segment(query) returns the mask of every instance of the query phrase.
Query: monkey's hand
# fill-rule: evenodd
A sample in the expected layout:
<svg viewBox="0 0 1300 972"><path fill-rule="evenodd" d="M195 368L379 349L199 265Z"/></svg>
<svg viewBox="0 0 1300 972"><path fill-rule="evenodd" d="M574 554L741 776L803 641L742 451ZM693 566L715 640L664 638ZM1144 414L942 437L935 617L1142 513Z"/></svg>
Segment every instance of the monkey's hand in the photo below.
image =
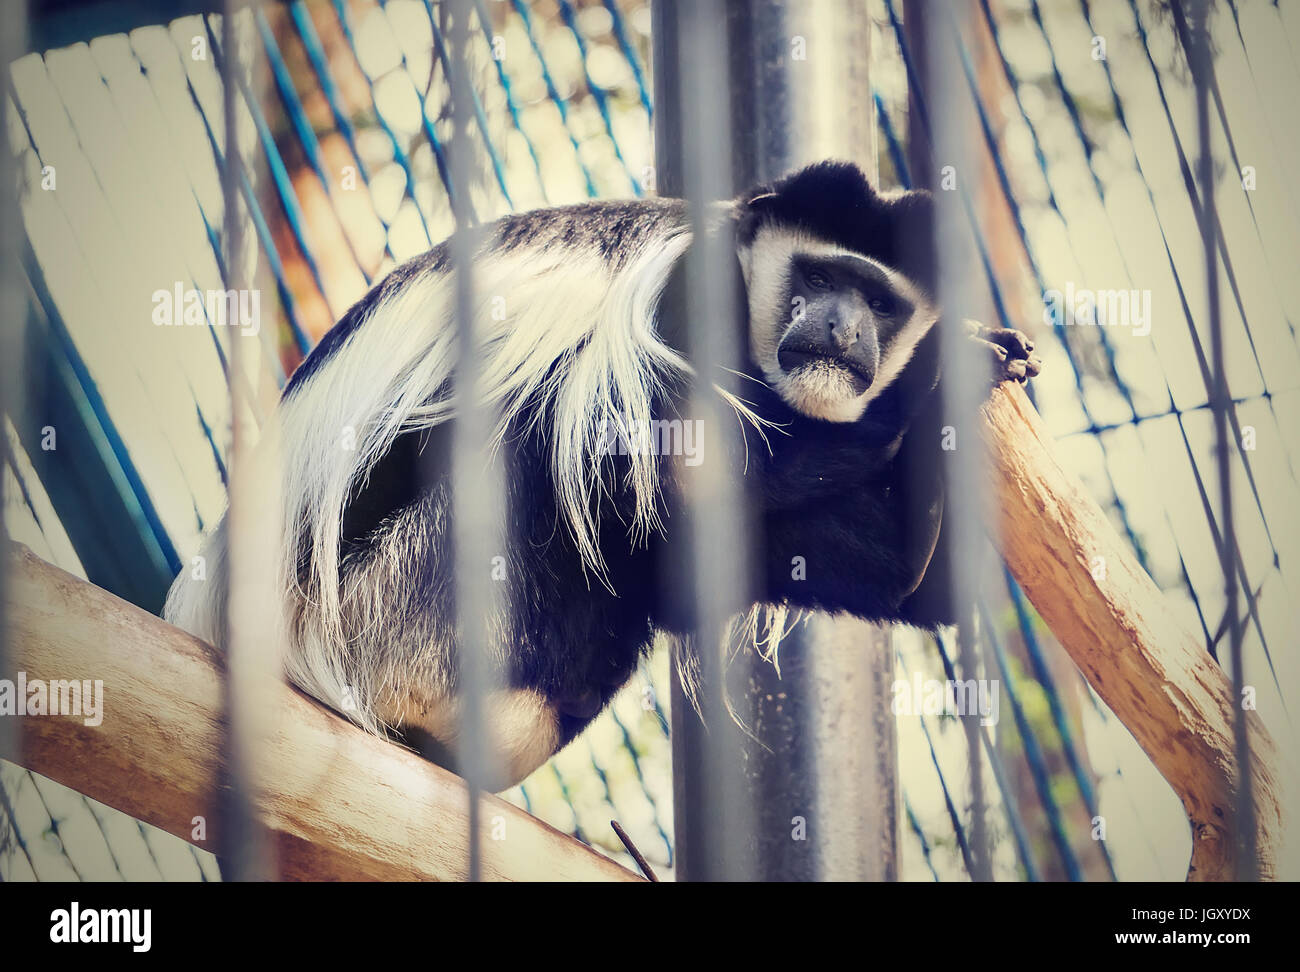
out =
<svg viewBox="0 0 1300 972"><path fill-rule="evenodd" d="M1023 383L1039 374L1042 366L1042 359L1032 354L1035 346L1028 336L1019 330L1007 328L992 328L967 320L966 325L972 340L987 350L993 359L992 383L998 384L1004 381L1013 380Z"/></svg>

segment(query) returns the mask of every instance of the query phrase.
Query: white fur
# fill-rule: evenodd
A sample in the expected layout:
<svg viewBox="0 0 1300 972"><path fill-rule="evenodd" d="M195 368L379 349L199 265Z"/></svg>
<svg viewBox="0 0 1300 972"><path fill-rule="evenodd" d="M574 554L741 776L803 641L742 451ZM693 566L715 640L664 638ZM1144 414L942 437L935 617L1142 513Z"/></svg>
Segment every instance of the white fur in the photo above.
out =
<svg viewBox="0 0 1300 972"><path fill-rule="evenodd" d="M501 790L523 779L553 754L563 736L556 708L536 691L518 689L491 692L484 701L483 723L490 741L486 764L494 775L480 782L489 790ZM421 728L444 746L455 749L464 724L461 699L453 696L430 694L414 686L399 699L393 699L379 706L376 714L386 724Z"/></svg>

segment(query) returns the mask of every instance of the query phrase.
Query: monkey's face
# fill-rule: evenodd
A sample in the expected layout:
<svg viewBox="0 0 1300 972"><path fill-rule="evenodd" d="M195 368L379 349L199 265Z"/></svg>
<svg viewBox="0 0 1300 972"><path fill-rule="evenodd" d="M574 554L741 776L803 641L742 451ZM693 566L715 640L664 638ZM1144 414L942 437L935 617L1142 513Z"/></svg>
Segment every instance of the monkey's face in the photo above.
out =
<svg viewBox="0 0 1300 972"><path fill-rule="evenodd" d="M863 255L773 229L764 229L742 259L750 302L750 351L770 386L794 409L808 416L836 422L852 422L860 418L872 400L894 381L937 316L918 288L898 271Z"/></svg>

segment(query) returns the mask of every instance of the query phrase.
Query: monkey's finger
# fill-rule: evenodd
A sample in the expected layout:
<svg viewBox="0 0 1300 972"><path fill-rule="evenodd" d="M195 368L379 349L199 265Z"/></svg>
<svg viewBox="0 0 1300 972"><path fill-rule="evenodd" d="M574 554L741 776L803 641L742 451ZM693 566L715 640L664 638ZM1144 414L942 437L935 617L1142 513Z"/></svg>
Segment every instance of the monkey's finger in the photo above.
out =
<svg viewBox="0 0 1300 972"><path fill-rule="evenodd" d="M1028 335L1021 331L1009 328L999 328L995 329L986 329L985 333L981 335L984 339L1005 348L1011 356L1019 358L1027 358L1034 349L1034 344Z"/></svg>

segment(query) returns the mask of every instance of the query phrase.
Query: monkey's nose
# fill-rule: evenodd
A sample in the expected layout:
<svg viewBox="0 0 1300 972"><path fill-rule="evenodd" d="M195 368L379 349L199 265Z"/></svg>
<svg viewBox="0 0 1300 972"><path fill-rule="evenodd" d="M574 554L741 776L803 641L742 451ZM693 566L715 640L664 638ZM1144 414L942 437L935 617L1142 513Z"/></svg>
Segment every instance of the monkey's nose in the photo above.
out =
<svg viewBox="0 0 1300 972"><path fill-rule="evenodd" d="M853 321L841 321L830 321L831 340L836 350L843 352L847 350L857 341L859 334L858 325Z"/></svg>

